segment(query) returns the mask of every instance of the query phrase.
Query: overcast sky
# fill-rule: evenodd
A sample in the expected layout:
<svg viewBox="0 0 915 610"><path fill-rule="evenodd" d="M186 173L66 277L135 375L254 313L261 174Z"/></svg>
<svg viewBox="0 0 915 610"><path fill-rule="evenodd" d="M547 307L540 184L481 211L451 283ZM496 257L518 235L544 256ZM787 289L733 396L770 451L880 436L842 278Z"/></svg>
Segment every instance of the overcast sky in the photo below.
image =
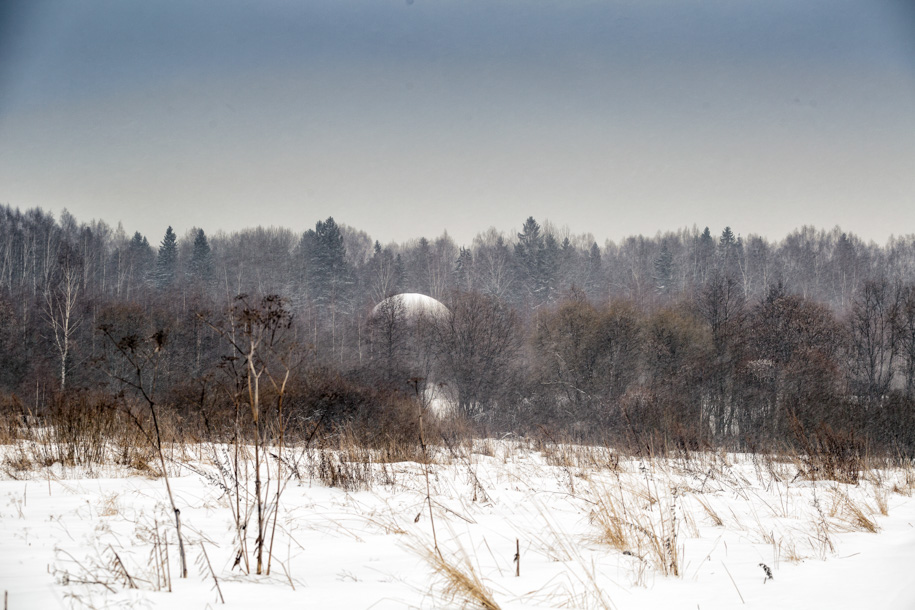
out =
<svg viewBox="0 0 915 610"><path fill-rule="evenodd" d="M491 225L515 232L530 214L602 239L696 225L779 238L803 224L844 228L882 243L891 234L915 233L915 3L908 0L655 0L604 1L548 0L104 1L0 1L0 204L70 211L81 221L97 218L143 232L156 244L169 223L181 234L193 225L212 232L275 224L301 231L328 216L366 231L383 242L449 233L461 244Z"/></svg>

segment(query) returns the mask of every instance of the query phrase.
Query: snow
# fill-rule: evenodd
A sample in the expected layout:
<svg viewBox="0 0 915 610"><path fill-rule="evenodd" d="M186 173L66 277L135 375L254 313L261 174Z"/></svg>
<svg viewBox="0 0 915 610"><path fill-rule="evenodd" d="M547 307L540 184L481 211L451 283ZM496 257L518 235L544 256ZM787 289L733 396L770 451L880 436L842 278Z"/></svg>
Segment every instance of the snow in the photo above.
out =
<svg viewBox="0 0 915 610"><path fill-rule="evenodd" d="M801 480L792 464L757 456L704 453L677 459L619 458L607 450L560 446L540 448L514 441L477 441L473 451L438 449L429 470L435 536L445 561L477 576L501 608L651 608L703 610L734 608L914 608L915 510L911 468L868 471L857 485ZM229 500L212 481L218 450L202 444L174 462L171 482L182 517L188 549L189 579L179 579L173 524L163 481L110 467L16 470L5 460L0 488L0 587L9 594L9 608L130 607L204 608L222 606L200 548L205 548L228 607L411 608L471 607L460 594L451 598L428 558L435 558L423 466L413 462L373 463L350 490L326 487L317 477L323 454L315 450L296 453L302 478L293 478L282 496L271 576L255 576L235 567L236 543ZM612 505L623 514L630 542L658 533L664 558L659 565L646 546L615 548L600 539L600 513ZM169 555L173 592L157 591L153 541L155 529L170 537ZM120 560L139 588L131 590L116 565ZM674 547L680 575L664 574L672 559ZM515 542L520 546L520 577L515 577ZM866 532L862 522L876 525L877 533Z"/></svg>

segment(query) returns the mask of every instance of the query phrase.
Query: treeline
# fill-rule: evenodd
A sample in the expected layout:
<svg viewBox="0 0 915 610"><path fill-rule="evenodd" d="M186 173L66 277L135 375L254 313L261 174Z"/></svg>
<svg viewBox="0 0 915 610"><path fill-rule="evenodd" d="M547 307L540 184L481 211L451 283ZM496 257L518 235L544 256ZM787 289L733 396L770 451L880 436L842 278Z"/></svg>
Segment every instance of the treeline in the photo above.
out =
<svg viewBox="0 0 915 610"><path fill-rule="evenodd" d="M0 211L0 384L9 404L38 415L63 396L93 394L127 402L136 394L138 378L164 407L217 435L225 431L228 414L247 401L244 391L256 359L270 375L262 380L266 401L283 401L289 427L307 434L356 422L406 426L408 401L447 398L467 420L499 432L559 431L582 439L603 438L647 448L665 445L770 448L785 444L832 445L913 453L915 438L915 236L893 239L881 247L846 232L802 228L776 243L758 236L694 229L603 243L527 218L518 233L482 232L467 246L458 246L448 235L382 245L363 232L325 219L303 233L276 227L209 236L200 228L179 237L169 228L154 247L145 236L98 222L80 223L65 211L58 220L36 208L24 212L4 206ZM449 306L447 315L414 317L396 307L371 312L384 298L407 291L430 295ZM260 342L247 353L242 343L256 335ZM285 370L282 390L271 373Z"/></svg>

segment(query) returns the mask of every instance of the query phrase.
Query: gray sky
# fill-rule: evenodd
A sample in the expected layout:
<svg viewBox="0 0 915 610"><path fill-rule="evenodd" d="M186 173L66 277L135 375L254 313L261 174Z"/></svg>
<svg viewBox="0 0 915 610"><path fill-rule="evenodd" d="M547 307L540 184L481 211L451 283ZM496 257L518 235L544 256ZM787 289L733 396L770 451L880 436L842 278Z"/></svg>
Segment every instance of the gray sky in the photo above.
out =
<svg viewBox="0 0 915 610"><path fill-rule="evenodd" d="M97 218L143 232L156 244L170 223L179 234L196 225L210 233L262 224L304 230L330 215L383 241L436 236L446 229L461 244L489 226L515 231L530 214L602 239L696 225L779 238L803 224L842 227L882 243L890 234L915 233L915 3L908 0L633 0L629 1L523 0L201 1L8 0L0 5L0 202L23 208L68 209L81 221Z"/></svg>

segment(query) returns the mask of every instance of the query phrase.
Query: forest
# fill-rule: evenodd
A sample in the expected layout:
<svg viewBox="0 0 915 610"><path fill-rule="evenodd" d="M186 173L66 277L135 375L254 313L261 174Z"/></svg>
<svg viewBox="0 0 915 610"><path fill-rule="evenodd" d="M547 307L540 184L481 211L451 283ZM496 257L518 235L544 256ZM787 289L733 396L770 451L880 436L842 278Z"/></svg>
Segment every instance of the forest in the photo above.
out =
<svg viewBox="0 0 915 610"><path fill-rule="evenodd" d="M776 242L751 233L696 227L598 244L594 237L528 218L517 232L481 231L469 245L459 246L448 234L382 245L364 231L325 219L306 231L272 227L209 235L200 227L180 237L169 227L162 237L128 233L101 221L81 222L65 211L57 218L41 210L0 207L0 401L7 434L14 436L23 422L50 420L56 429L148 426L143 418L156 413L173 434L195 439L223 440L250 428L265 438L310 441L344 434L373 447L416 436L415 408L447 395L453 407L450 417L427 418L426 434L535 435L623 446L634 452L662 452L672 448L879 454L911 457L915 451L915 235L893 238L881 246L849 232L804 226ZM388 296L420 292L446 304L445 314L410 316L395 306L377 308Z"/></svg>

